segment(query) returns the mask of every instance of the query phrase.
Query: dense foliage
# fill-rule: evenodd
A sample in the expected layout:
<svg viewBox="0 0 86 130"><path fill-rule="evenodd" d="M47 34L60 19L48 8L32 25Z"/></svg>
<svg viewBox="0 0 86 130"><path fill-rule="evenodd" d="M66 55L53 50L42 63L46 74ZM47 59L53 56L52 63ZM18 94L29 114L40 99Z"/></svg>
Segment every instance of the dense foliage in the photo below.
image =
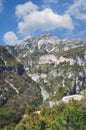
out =
<svg viewBox="0 0 86 130"><path fill-rule="evenodd" d="M10 126L10 127L14 125L19 121L21 117L20 112L15 111L17 110L13 110L6 108L1 108L0 111L0 128L3 128L5 126Z"/></svg>
<svg viewBox="0 0 86 130"><path fill-rule="evenodd" d="M10 118L7 118L7 111L6 113L5 111L6 117L4 116L3 115L4 120L8 119L9 121L8 125L9 127L5 126L6 125L8 124L4 124L5 127L4 128L4 130L85 130L86 128L86 107L79 102L73 100L71 101L67 104L61 103L57 106L55 106L52 108L47 108L44 106L43 105L40 109L40 113L39 115L38 111L34 110L34 108L30 106L26 108L25 114L22 118L20 122L16 125L11 126L9 125L13 122L11 121L15 121L14 119L10 120ZM1 117L0 119L1 121ZM15 119L15 116L14 117Z"/></svg>

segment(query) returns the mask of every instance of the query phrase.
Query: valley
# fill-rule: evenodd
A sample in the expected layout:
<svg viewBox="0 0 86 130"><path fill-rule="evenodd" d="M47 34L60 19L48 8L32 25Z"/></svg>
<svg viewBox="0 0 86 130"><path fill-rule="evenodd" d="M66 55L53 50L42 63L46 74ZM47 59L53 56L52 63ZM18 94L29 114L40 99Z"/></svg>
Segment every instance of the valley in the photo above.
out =
<svg viewBox="0 0 86 130"><path fill-rule="evenodd" d="M24 41L17 45L13 48L9 48L10 51L13 51L16 58L23 63L27 74L28 75L36 82L44 88L50 96L50 98L54 100L58 100L62 98L63 96L72 94L72 95L76 93L77 94L85 93L86 83L86 42L73 39L64 39L60 38L47 34L45 35L44 35L37 37L30 38ZM59 94L60 92L60 96Z"/></svg>
<svg viewBox="0 0 86 130"><path fill-rule="evenodd" d="M57 110L61 115L61 113L60 109L59 108L61 103L62 104L64 104L65 108L61 105L63 114L66 110L67 105L68 103L68 110L70 109L69 104L73 105L74 109L77 107L74 104L74 102L70 103L72 99L78 100L80 101L78 105L78 107L81 103L80 99L84 103L81 105L80 110L85 108L82 108L83 104L85 105L86 87L86 42L74 39L65 39L54 36L47 34L46 35L42 35L37 37L32 37L25 40L14 46L0 46L0 105L1 117L5 117L4 114L7 114L7 119L9 114L11 116L9 117L14 119L12 123L22 127L17 128L17 126L12 130L24 130L23 129L23 120L27 121L28 122L32 125L29 121L34 120L34 122L35 123L41 123L39 122L35 122L35 119L35 118L42 121L50 126L50 129L47 127L43 130L57 130L49 125L52 125L53 119L58 120L52 113L54 112L54 108L55 106L55 113L53 113L59 115L56 113L56 109L60 110ZM0 126L0 130L4 129L5 130L5 126L9 126L9 122L8 121L4 119L6 122L6 124L3 120ZM35 125L33 128L27 127L27 129L25 125L25 130L42 130L41 128L35 128ZM36 111L40 111L41 115L37 116L33 114ZM51 122L45 117L49 118L48 111L49 111L52 116L51 118ZM26 113L26 117L23 119L22 116ZM15 120L13 117L14 113L16 113ZM72 129L72 125L70 130L76 130L74 129L76 128ZM46 113L42 116L42 112ZM33 117L30 115L34 115L34 118L34 119L32 119ZM61 130L66 130L66 128L64 129L62 128ZM1 121L3 119L1 118L0 118ZM7 127L6 130L8 130ZM80 130L82 130L81 127ZM8 113L5 112L7 111Z"/></svg>

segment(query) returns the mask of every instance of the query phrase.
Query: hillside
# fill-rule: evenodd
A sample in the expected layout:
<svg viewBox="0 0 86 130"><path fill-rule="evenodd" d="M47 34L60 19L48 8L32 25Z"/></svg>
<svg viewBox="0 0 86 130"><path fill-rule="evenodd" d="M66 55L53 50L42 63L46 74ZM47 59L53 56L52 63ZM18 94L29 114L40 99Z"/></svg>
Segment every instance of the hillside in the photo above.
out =
<svg viewBox="0 0 86 130"><path fill-rule="evenodd" d="M0 108L0 129L11 130L11 129L16 130L24 130L22 129L29 130L27 129L36 130L56 130L58 124L58 129L61 128L65 130L69 127L69 130L81 129L79 130L85 129L85 125L86 105L85 99L86 93L86 42L78 40L72 39L64 39L47 34L42 36L34 37L29 38L14 46L6 46L4 47L0 46ZM67 128L67 117L69 118L71 124ZM71 103L72 96L74 99L81 100L83 100L79 102L73 101ZM82 120L75 119L73 115L77 112L76 116L77 116ZM73 122L73 120L78 121L79 125ZM68 117L68 111L71 115ZM62 128L60 124L63 124Z"/></svg>
<svg viewBox="0 0 86 130"><path fill-rule="evenodd" d="M25 105L29 103L36 105L40 104L42 100L42 98L40 92L40 88L38 84L36 82L32 81L32 79L28 76L27 75L24 69L23 63L22 65L20 62L17 62L13 55L9 52L7 47L0 47L0 107L6 106L7 107L11 109L15 109L19 111L24 109Z"/></svg>
<svg viewBox="0 0 86 130"><path fill-rule="evenodd" d="M49 99L50 98L54 100L60 99L64 96L68 95L79 94L85 93L86 85L86 42L84 41L77 40L73 39L64 39L60 38L47 34L48 35L44 35L37 37L33 37L26 40L25 40L19 44L14 47L13 50L15 57L24 64L27 74L34 80L42 87L46 90L49 95Z"/></svg>

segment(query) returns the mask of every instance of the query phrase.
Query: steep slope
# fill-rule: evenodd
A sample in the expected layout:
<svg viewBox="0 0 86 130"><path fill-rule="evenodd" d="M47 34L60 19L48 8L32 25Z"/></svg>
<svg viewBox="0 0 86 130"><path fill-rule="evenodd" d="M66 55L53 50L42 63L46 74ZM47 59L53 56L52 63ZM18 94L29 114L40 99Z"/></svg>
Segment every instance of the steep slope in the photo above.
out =
<svg viewBox="0 0 86 130"><path fill-rule="evenodd" d="M8 47L4 47L0 46L0 107L5 107L3 106L10 108L10 109L14 109L20 111L24 110L24 109L27 103L28 104L32 104L36 106L40 104L41 104L42 100L42 97L40 92L40 88L38 84L36 82L32 81L32 79L28 76L27 75L24 68L23 64L20 64L22 63L16 61L16 60L12 54L8 49Z"/></svg>
<svg viewBox="0 0 86 130"><path fill-rule="evenodd" d="M48 93L50 98L54 100L60 99L64 96L67 95L76 94L80 94L85 93L86 87L86 42L84 41L77 40L73 39L64 39L49 35L42 35L42 36L30 38L22 42L14 47L13 51L16 52L15 55L16 53L15 57L24 64L27 74L34 80L40 84L40 86L44 88Z"/></svg>

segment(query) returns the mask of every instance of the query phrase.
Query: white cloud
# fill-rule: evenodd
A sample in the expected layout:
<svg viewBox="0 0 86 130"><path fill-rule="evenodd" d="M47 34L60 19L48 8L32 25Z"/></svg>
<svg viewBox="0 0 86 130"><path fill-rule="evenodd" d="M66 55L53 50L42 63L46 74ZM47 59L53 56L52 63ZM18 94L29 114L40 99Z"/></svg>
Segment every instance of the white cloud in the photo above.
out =
<svg viewBox="0 0 86 130"><path fill-rule="evenodd" d="M21 4L16 6L16 13L15 13L18 18L21 18L30 13L36 10L37 10L38 6L37 8L37 5L36 5L31 2L26 2L25 4Z"/></svg>
<svg viewBox="0 0 86 130"><path fill-rule="evenodd" d="M58 29L59 28L63 28L71 30L75 28L74 27L72 21L72 20L69 15L58 15L58 14L53 12L50 8L47 8L43 10L39 11L37 5L36 5L31 2L27 2L27 3L20 5L19 4L16 8L16 15L19 19L20 20L18 24L18 33L22 35L28 35L32 33L36 33L34 32L39 31L45 32ZM22 6L22 10L21 12L21 8ZM32 12L31 10L32 8ZM27 5L29 6L26 6Z"/></svg>
<svg viewBox="0 0 86 130"><path fill-rule="evenodd" d="M68 11L67 9L66 13L71 15L78 19L86 19L86 0L77 0L79 1L75 0L73 4L69 6Z"/></svg>
<svg viewBox="0 0 86 130"><path fill-rule="evenodd" d="M10 31L10 32L5 33L3 37L3 42L4 40L5 44L10 45L14 45L18 43L18 39L15 33Z"/></svg>

